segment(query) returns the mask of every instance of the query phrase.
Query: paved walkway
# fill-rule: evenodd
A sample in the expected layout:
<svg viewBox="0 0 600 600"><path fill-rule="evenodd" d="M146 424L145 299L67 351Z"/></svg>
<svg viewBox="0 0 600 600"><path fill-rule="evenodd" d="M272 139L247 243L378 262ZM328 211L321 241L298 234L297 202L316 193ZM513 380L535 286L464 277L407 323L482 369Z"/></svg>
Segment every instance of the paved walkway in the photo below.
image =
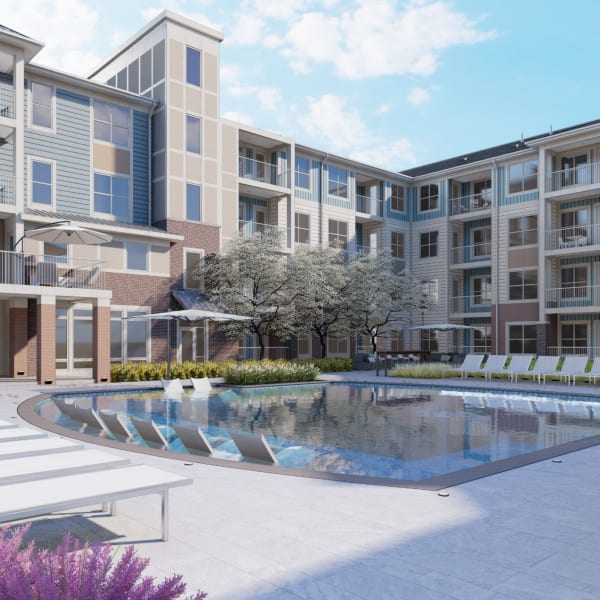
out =
<svg viewBox="0 0 600 600"><path fill-rule="evenodd" d="M117 517L107 516L94 506L87 512L73 511L37 519L32 530L39 540L56 539L69 529L83 538L120 544L135 543L140 554L152 558L148 573L161 577L177 572L182 573L190 591L200 588L208 592L210 600L385 600L423 600L447 598L458 600L597 600L600 596L600 565L598 504L600 496L600 446L562 456L562 462L544 461L451 488L447 498L430 491L353 484L232 469L136 454L133 459L194 478L194 485L171 490L169 542L160 542L160 503L156 496L119 501ZM0 418L20 421L15 408L24 399L54 388L30 383L1 382L0 387ZM338 375L334 378L389 383L398 381L363 373ZM596 386L577 386L569 390L596 395ZM548 384L543 388L547 393L567 388ZM542 389L536 384L518 384L519 389ZM469 380L466 385L482 388L483 382Z"/></svg>

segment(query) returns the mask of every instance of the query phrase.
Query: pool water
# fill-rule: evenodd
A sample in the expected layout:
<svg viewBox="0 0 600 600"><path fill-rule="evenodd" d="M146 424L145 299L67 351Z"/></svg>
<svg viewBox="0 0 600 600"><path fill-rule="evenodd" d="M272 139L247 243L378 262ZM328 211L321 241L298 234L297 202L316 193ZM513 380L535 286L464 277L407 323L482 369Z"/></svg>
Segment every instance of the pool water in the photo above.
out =
<svg viewBox="0 0 600 600"><path fill-rule="evenodd" d="M80 406L114 410L125 415L152 419L169 432L173 422L199 425L215 449L215 457L238 461L242 459L228 431L262 433L275 452L279 466L328 473L399 480L420 481L575 441L600 435L600 402L548 396L353 384L306 384L304 385L214 390L207 399L186 394L178 401L166 399L162 391L151 391L66 395ZM81 429L81 424L72 421L58 410L50 398L38 407L40 414L48 420L73 429ZM171 451L188 452L175 435L169 445Z"/></svg>

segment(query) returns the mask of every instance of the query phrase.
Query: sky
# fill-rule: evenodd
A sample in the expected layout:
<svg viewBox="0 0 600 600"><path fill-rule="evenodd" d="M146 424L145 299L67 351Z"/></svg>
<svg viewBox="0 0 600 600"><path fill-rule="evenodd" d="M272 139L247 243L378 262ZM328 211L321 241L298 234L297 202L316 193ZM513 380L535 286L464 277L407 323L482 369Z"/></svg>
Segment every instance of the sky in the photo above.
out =
<svg viewBox="0 0 600 600"><path fill-rule="evenodd" d="M165 8L223 32L225 38L221 45L221 116L290 137L295 141L386 169L399 171L526 137L600 118L600 79L598 72L597 24L600 20L600 2L593 0L486 0L159 0L2 0L0 23L46 44L34 62L83 77Z"/></svg>

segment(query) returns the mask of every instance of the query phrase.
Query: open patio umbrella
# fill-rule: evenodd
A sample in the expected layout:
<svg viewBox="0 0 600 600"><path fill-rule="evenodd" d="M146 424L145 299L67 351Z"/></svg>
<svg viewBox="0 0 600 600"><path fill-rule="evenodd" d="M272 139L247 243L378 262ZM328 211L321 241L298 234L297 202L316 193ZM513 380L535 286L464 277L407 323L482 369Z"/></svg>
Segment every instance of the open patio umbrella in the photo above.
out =
<svg viewBox="0 0 600 600"><path fill-rule="evenodd" d="M104 243L109 241L113 238L108 234L85 228L77 225L73 225L69 222L60 222L57 223L45 225L29 230L24 233L24 237L45 242L61 244L70 244L87 245Z"/></svg>
<svg viewBox="0 0 600 600"><path fill-rule="evenodd" d="M124 319L167 320L167 338L168 342L167 363L167 379L171 379L171 357L170 349L171 327L171 321L177 321L189 325L193 325L205 321L225 322L228 321L244 321L251 320L251 317L231 314L222 312L211 311L195 309L183 309L183 310L154 313L142 315L134 315L130 317L124 317Z"/></svg>

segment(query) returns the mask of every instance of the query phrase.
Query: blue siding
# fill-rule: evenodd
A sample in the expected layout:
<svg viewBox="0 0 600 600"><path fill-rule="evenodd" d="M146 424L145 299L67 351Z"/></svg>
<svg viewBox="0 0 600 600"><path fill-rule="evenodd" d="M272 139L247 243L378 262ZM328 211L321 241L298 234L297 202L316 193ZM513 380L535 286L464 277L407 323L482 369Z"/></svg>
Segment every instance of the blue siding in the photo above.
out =
<svg viewBox="0 0 600 600"><path fill-rule="evenodd" d="M444 181L438 183L438 209L424 212L422 214L419 210L420 186L414 187L414 198L413 207L414 221L416 222L439 218L445 216L446 212L447 195L446 191L447 187L446 182Z"/></svg>
<svg viewBox="0 0 600 600"><path fill-rule="evenodd" d="M392 182L386 181L383 186L383 197L385 201L385 212L386 218L401 221L408 222L409 220L410 195L410 186L402 186L404 189L404 196L405 200L404 205L405 209L404 212L391 211L391 190Z"/></svg>
<svg viewBox="0 0 600 600"><path fill-rule="evenodd" d="M506 177L506 166L498 167L497 188L498 186L498 200L500 206L505 206L517 204L524 202L539 200L539 190L533 190L507 196Z"/></svg>
<svg viewBox="0 0 600 600"><path fill-rule="evenodd" d="M320 163L315 160L311 160L311 172L310 181L311 189L309 190L299 188L295 188L294 193L295 197L303 200L319 202L320 194Z"/></svg>
<svg viewBox="0 0 600 600"><path fill-rule="evenodd" d="M56 89L56 133L48 132L38 129L25 128L25 156L31 155L55 161L56 196L56 211L82 215L90 215L90 173L91 153L90 124L90 98L60 89ZM25 172L25 193L27 199L30 174Z"/></svg>
<svg viewBox="0 0 600 600"><path fill-rule="evenodd" d="M245 214L242 220L248 221L252 221L254 213L253 212L253 208L256 206L267 209L267 201L262 199L255 198L244 196L239 196L239 204L244 207Z"/></svg>
<svg viewBox="0 0 600 600"><path fill-rule="evenodd" d="M132 217L133 223L144 225L149 224L150 220L149 167L149 156L148 152L150 119L148 114L137 111L133 111L132 122L132 171L131 175L132 187L133 211Z"/></svg>

